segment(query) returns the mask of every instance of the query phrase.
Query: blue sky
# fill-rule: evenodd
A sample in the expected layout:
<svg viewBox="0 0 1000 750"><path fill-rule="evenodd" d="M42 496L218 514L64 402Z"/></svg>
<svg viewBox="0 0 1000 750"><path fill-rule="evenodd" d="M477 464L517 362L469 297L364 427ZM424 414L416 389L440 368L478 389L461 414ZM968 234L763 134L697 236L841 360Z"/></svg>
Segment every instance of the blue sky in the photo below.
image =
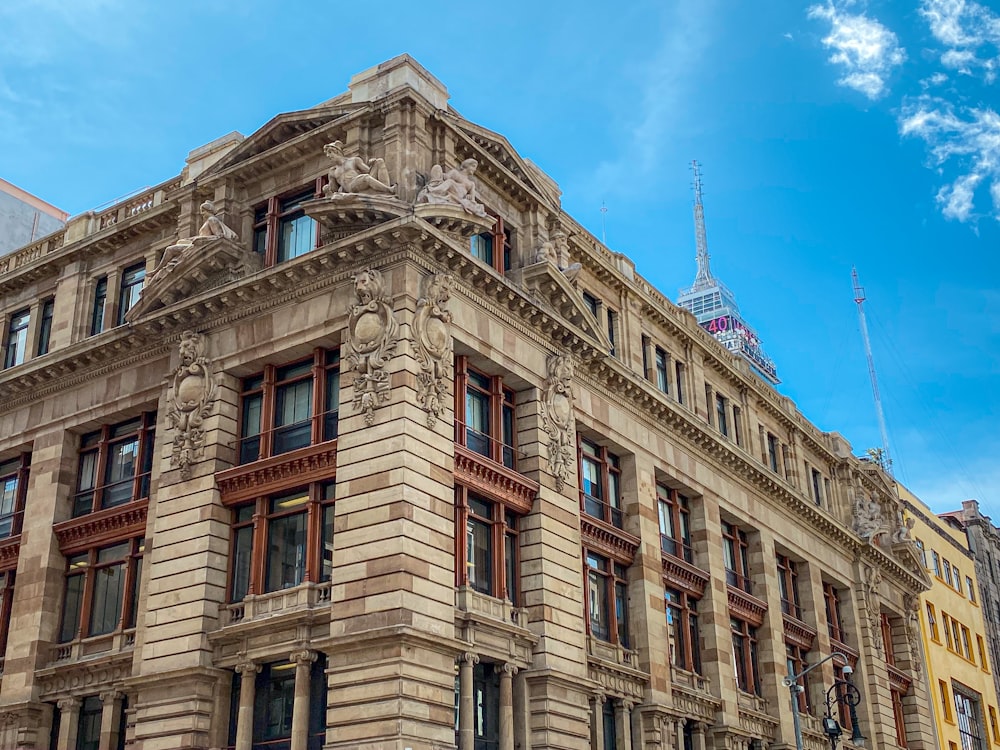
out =
<svg viewBox="0 0 1000 750"><path fill-rule="evenodd" d="M449 86L453 106L466 117L501 133L560 183L565 209L600 237L602 200L607 206L607 244L635 259L638 270L672 298L695 273L689 161L701 161L713 272L733 290L784 380L780 387L820 429L840 431L859 452L880 442L849 279L854 264L868 293L867 309L897 475L937 511L951 509L973 496L1000 522L1000 431L998 427L1000 220L1000 10L968 0L756 0L660 0L656 2L357 3L94 0L4 0L0 5L0 176L75 214L178 174L188 151L234 129L248 135L278 112L307 108L344 91L351 75L406 50Z"/></svg>

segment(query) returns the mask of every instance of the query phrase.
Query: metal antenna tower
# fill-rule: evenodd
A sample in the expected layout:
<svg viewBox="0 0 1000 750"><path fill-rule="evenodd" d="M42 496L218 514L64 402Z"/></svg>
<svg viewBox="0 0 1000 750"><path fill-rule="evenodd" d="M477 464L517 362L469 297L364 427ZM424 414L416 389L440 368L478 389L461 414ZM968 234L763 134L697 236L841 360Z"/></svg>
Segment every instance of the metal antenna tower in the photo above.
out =
<svg viewBox="0 0 1000 750"><path fill-rule="evenodd" d="M600 210L602 214L602 244L607 245L606 236L606 216L608 209L607 209L605 201L602 200L602 205Z"/></svg>
<svg viewBox="0 0 1000 750"><path fill-rule="evenodd" d="M704 217L704 211L702 197L702 186L699 163L692 159L691 166L694 177L694 190L695 196L694 215L696 235L697 263L697 272L693 289L700 289L710 286L714 283L709 264L710 258L707 247L707 236Z"/></svg>
<svg viewBox="0 0 1000 750"><path fill-rule="evenodd" d="M864 289L860 284L856 268L852 266L852 278L854 294L854 300L857 305L862 335L867 361L882 443L880 463L887 473L892 474L892 461L890 452L888 435L876 373L870 342L863 304L866 299Z"/></svg>

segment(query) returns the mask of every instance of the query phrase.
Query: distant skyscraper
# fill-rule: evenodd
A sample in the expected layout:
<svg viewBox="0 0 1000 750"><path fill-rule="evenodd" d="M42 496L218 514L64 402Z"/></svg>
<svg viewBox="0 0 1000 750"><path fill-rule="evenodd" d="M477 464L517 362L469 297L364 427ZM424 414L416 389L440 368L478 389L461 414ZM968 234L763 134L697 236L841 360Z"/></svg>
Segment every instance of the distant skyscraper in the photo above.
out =
<svg viewBox="0 0 1000 750"><path fill-rule="evenodd" d="M763 352L757 332L743 319L732 292L711 274L705 225L700 174L697 161L693 161L695 200L694 210L697 252L697 273L693 287L680 290L677 305L693 313L701 327L710 333L731 352L738 354L747 360L756 373L773 385L779 383L774 362Z"/></svg>
<svg viewBox="0 0 1000 750"><path fill-rule="evenodd" d="M69 217L67 213L0 178L0 255L13 251L61 228Z"/></svg>

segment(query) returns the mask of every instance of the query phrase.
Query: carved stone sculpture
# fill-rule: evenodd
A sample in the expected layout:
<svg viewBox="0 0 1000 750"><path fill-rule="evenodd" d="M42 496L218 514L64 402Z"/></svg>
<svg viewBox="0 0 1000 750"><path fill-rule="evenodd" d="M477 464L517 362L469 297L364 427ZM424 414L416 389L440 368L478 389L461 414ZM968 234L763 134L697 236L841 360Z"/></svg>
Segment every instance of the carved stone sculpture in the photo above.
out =
<svg viewBox="0 0 1000 750"><path fill-rule="evenodd" d="M184 257L197 246L219 238L234 240L239 239L237 233L225 224L216 214L214 204L210 201L206 201L200 205L201 214L206 217L195 237L178 239L174 244L167 247L157 267L147 275L147 284L155 278L160 279L181 262Z"/></svg>
<svg viewBox="0 0 1000 750"><path fill-rule="evenodd" d="M854 508L853 519L853 529L860 536L875 545L879 536L888 532L887 525L884 519L881 506L874 498L866 499L864 495L859 492Z"/></svg>
<svg viewBox="0 0 1000 750"><path fill-rule="evenodd" d="M356 409L364 413L365 424L370 425L374 422L374 409L389 398L390 383L386 364L393 355L398 342L398 326L388 299L385 294L382 274L377 269L369 269L352 276L358 301L351 308L348 323L348 338L345 362L348 370L354 373L354 393L353 402Z"/></svg>
<svg viewBox="0 0 1000 750"><path fill-rule="evenodd" d="M557 490L561 491L569 478L575 461L575 452L573 422L573 401L572 380L575 366L569 356L551 355L547 362L547 375L541 407L543 424L549 436L548 450L550 471L555 478Z"/></svg>
<svg viewBox="0 0 1000 750"><path fill-rule="evenodd" d="M915 525L915 519L911 518L904 519L903 510L897 511L897 525L892 535L892 542L895 544L913 542L912 531Z"/></svg>
<svg viewBox="0 0 1000 750"><path fill-rule="evenodd" d="M572 263L569 253L569 244L566 236L562 231L557 231L554 236L554 240L543 242L536 252L535 263L549 262L556 266L570 282L574 281L583 266L579 263Z"/></svg>
<svg viewBox="0 0 1000 750"><path fill-rule="evenodd" d="M204 443L203 420L208 417L212 409L216 388L212 378L212 364L206 355L204 340L200 334L190 331L184 331L179 345L180 363L173 375L171 391L166 416L169 427L175 430L171 466L180 469L181 480L190 479L192 462L202 456Z"/></svg>
<svg viewBox="0 0 1000 750"><path fill-rule="evenodd" d="M866 567L864 573L864 598L866 605L872 639L875 649L881 653L883 646L881 627L881 601L879 589L883 579L881 574L877 567Z"/></svg>
<svg viewBox="0 0 1000 750"><path fill-rule="evenodd" d="M450 330L451 314L445 307L450 297L452 278L449 274L434 274L424 279L422 294L418 300L414 324L415 356L421 369L417 377L417 399L422 408L428 412L427 426L433 429L437 420L443 417L448 403L448 385L451 381L452 353L452 339Z"/></svg>
<svg viewBox="0 0 1000 750"><path fill-rule="evenodd" d="M324 146L324 153L331 160L332 165L328 172L329 182L323 189L324 195L331 198L344 197L350 195L395 195L395 187L391 182L384 160L380 158L374 158L367 162L358 156L346 156L343 151L343 143L338 140Z"/></svg>
<svg viewBox="0 0 1000 750"><path fill-rule="evenodd" d="M445 172L440 165L433 165L428 181L418 194L416 200L416 204L425 204L458 205L468 213L484 218L488 216L484 207L477 199L477 187L472 177L478 166L476 159L465 159L457 169L453 168Z"/></svg>
<svg viewBox="0 0 1000 750"><path fill-rule="evenodd" d="M905 625L905 633L910 653L912 670L918 675L922 670L921 645L920 635L919 614L920 603L918 597L908 593L903 599L906 620Z"/></svg>

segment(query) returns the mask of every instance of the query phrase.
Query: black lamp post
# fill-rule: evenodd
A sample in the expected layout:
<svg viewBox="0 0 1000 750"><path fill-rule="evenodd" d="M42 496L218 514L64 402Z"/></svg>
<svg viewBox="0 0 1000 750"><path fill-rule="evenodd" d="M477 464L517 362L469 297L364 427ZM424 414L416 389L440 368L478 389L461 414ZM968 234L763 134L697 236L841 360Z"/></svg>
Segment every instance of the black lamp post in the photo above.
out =
<svg viewBox="0 0 1000 750"><path fill-rule="evenodd" d="M857 746L862 747L866 738L861 734L856 709L862 698L860 691L850 680L851 668L845 666L844 671L847 680L835 680L833 685L828 689L826 697L826 714L822 722L823 730L830 742L831 749L835 750L843 733L843 729L833 714L833 706L840 704L848 706L852 729L851 742Z"/></svg>

